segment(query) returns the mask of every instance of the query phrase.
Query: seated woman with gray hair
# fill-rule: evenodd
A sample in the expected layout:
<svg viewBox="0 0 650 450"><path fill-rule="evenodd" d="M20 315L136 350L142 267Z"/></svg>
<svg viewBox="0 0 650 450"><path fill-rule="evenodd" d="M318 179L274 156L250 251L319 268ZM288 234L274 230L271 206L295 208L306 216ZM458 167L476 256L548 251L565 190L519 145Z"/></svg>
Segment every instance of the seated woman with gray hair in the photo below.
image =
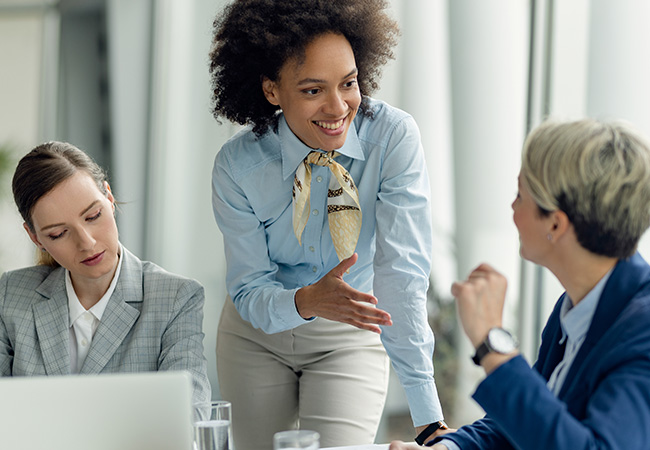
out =
<svg viewBox="0 0 650 450"><path fill-rule="evenodd" d="M604 123L591 119L572 122L545 122L530 134L524 146L517 198L513 201L514 221L519 233L521 257L550 269L566 290L557 303L544 329L538 359L532 369L517 350L514 338L502 328L502 314L507 282L503 276L487 264L478 265L466 280L454 283L452 287L464 331L476 349L474 362L483 367L487 375L472 396L487 414L483 419L431 441L432 448L440 450L501 449L647 449L650 442L650 267L637 251L639 240L650 224L650 144L625 123ZM391 450L419 448L413 445L394 441Z"/></svg>

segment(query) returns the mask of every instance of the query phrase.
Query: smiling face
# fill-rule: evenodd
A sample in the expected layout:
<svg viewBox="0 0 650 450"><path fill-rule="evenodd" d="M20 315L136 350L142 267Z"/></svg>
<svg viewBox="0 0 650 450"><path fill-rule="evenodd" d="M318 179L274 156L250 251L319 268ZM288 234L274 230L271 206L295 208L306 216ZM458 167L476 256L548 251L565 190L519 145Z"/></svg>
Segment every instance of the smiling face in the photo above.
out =
<svg viewBox="0 0 650 450"><path fill-rule="evenodd" d="M520 253L523 258L535 263L543 265L545 255L550 251L551 247L548 237L549 233L553 228L551 215L545 216L541 213L537 204L532 197L525 184L521 181L522 177L519 175L518 184L518 192L516 197L511 206L513 210L513 220L519 233L520 245Z"/></svg>
<svg viewBox="0 0 650 450"><path fill-rule="evenodd" d="M276 82L265 78L262 84L265 96L270 103L280 107L291 130L303 143L311 148L329 151L341 148L345 142L347 134L361 102L361 97L357 81L357 70L353 51L347 39L341 35L329 33L318 37L305 48L304 59L290 59L282 67Z"/></svg>
<svg viewBox="0 0 650 450"><path fill-rule="evenodd" d="M34 232L25 223L25 228L33 241L38 247L43 248L63 267L69 270L76 291L78 285L88 284L109 286L117 266L119 248L117 227L113 213L114 199L109 188L108 195L104 195L87 172L79 171L59 184L36 202L31 215Z"/></svg>

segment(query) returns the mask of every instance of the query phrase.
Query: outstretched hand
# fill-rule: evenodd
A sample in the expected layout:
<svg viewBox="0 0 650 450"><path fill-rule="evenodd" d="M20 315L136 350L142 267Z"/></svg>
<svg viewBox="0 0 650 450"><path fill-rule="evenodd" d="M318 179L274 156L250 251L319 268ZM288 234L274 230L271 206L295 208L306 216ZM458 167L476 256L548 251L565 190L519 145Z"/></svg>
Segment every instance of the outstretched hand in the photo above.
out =
<svg viewBox="0 0 650 450"><path fill-rule="evenodd" d="M343 275L357 262L358 256L355 252L350 258L342 260L339 264L313 285L303 287L296 292L295 299L297 309L302 318L320 317L335 321L346 323L362 329L380 334L381 330L378 325L392 325L390 314L375 307L377 300L373 295L364 293L353 288L343 280Z"/></svg>

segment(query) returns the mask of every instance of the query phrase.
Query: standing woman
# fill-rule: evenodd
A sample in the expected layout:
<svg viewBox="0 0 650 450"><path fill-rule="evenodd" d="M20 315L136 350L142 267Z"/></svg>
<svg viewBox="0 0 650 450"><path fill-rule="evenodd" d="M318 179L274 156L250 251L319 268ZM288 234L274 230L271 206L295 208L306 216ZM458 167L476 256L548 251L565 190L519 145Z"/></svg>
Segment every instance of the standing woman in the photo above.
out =
<svg viewBox="0 0 650 450"><path fill-rule="evenodd" d="M115 201L103 170L88 156L70 143L50 142L38 146L20 160L13 178L13 193L27 233L40 251L39 265L4 273L0 279L0 376L27 376L185 370L191 375L193 382L193 401L208 401L211 395L202 343L203 288L195 281L169 273L152 263L141 261L120 244L114 215Z"/></svg>
<svg viewBox="0 0 650 450"><path fill-rule="evenodd" d="M217 344L217 366L222 397L233 402L235 442L239 450L271 448L273 432L294 428L320 431L322 447L373 443L385 401L388 378L387 352L405 390L416 431L426 440L445 427L433 375L434 338L427 319L426 302L431 253L430 191L418 129L411 115L367 96L376 88L381 67L391 56L399 29L386 13L384 0L236 0L216 19L211 60L214 115L248 126L227 142L217 154L212 176L214 213L225 240L228 298L220 320Z"/></svg>

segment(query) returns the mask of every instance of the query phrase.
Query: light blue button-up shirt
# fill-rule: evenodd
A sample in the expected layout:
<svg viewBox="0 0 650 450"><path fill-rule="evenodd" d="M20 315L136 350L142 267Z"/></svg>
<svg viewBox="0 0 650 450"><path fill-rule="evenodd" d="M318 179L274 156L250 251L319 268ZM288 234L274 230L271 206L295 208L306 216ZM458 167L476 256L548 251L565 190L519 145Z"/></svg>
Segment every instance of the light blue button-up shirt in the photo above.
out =
<svg viewBox="0 0 650 450"><path fill-rule="evenodd" d="M560 322L562 333L561 344L566 341L565 351L562 361L557 365L549 378L547 385L557 398L571 366L585 339L597 307L598 302L606 283L610 276L613 269L612 268L578 304L574 306L568 295L565 296L560 312Z"/></svg>
<svg viewBox="0 0 650 450"><path fill-rule="evenodd" d="M418 127L411 116L382 102L370 100L374 118L358 114L337 159L348 171L357 185L363 218L359 240L356 249L359 259L343 279L357 290L374 293L378 300L378 307L391 314L393 326L382 327L381 338L405 391L415 426L443 419L433 375L432 359L434 338L427 319L426 300L432 252L430 190ZM212 178L214 215L224 237L227 266L227 289L240 315L254 326L268 333L284 331L307 323L295 309L294 296L296 291L319 280L339 263L330 235L327 218L327 193L331 171L326 167L313 165L310 204L311 212L299 245L292 226L292 188L296 169L312 149L302 143L292 132L281 115L277 131L269 131L259 139L247 128L228 140L216 157Z"/></svg>

